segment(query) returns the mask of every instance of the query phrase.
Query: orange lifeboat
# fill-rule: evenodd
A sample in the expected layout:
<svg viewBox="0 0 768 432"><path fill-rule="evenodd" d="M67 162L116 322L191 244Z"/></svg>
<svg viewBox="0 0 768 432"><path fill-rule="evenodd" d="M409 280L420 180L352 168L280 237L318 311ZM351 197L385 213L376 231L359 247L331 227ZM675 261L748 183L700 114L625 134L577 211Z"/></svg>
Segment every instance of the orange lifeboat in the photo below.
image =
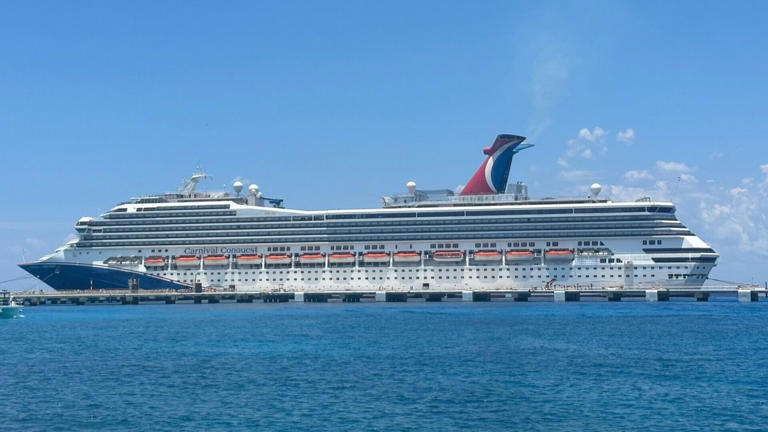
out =
<svg viewBox="0 0 768 432"><path fill-rule="evenodd" d="M574 254L572 250L568 249L554 249L545 251L545 258L548 260L569 261L574 259Z"/></svg>
<svg viewBox="0 0 768 432"><path fill-rule="evenodd" d="M219 266L228 264L228 257L225 255L206 255L203 259L205 265L212 266Z"/></svg>
<svg viewBox="0 0 768 432"><path fill-rule="evenodd" d="M155 256L150 256L152 257L147 257L144 262L146 268L147 267L161 267L165 266L165 261L163 257Z"/></svg>
<svg viewBox="0 0 768 432"><path fill-rule="evenodd" d="M252 254L248 255L240 255L236 257L238 264L255 265L257 265L261 263L261 255L257 254Z"/></svg>
<svg viewBox="0 0 768 432"><path fill-rule="evenodd" d="M177 266L182 267L192 267L199 266L200 262L200 258L198 256L190 255L186 255L184 256L179 256L175 258Z"/></svg>
<svg viewBox="0 0 768 432"><path fill-rule="evenodd" d="M299 260L301 264L324 264L325 258L323 254L319 253L304 253L299 256Z"/></svg>
<svg viewBox="0 0 768 432"><path fill-rule="evenodd" d="M388 263L390 257L389 253L383 252L370 252L363 255L363 261L367 263Z"/></svg>
<svg viewBox="0 0 768 432"><path fill-rule="evenodd" d="M337 264L344 263L354 263L355 259L354 255L350 253L331 253L329 256L329 263Z"/></svg>
<svg viewBox="0 0 768 432"><path fill-rule="evenodd" d="M270 254L265 257L266 264L273 264L271 265L280 264L291 264L291 259L290 255L286 254Z"/></svg>
<svg viewBox="0 0 768 432"><path fill-rule="evenodd" d="M473 254L473 259L476 261L481 261L485 262L498 261L501 259L501 252L497 251L475 251Z"/></svg>
<svg viewBox="0 0 768 432"><path fill-rule="evenodd" d="M529 250L508 250L505 255L507 263L514 262L526 262L532 260L534 256L533 252Z"/></svg>
<svg viewBox="0 0 768 432"><path fill-rule="evenodd" d="M462 251L454 250L450 251L435 251L433 254L433 260L441 262L456 262L464 260L464 255Z"/></svg>
<svg viewBox="0 0 768 432"><path fill-rule="evenodd" d="M420 262L421 256L418 252L396 252L394 255L394 262L406 262L411 263L416 262Z"/></svg>

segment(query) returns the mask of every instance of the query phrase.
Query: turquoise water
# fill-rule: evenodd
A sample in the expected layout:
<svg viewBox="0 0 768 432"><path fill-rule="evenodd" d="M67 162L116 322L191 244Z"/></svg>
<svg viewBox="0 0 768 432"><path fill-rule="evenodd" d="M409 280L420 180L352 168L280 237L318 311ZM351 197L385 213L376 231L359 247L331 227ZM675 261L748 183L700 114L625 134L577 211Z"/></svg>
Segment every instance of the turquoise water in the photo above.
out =
<svg viewBox="0 0 768 432"><path fill-rule="evenodd" d="M151 430L262 430L285 431L389 430L438 431L461 430L587 430L610 431L768 430L768 303L740 304L732 300L705 303L679 302L648 304L643 302L554 304L550 303L256 304L28 307L22 319L0 321L0 390L0 414L6 430Z"/></svg>

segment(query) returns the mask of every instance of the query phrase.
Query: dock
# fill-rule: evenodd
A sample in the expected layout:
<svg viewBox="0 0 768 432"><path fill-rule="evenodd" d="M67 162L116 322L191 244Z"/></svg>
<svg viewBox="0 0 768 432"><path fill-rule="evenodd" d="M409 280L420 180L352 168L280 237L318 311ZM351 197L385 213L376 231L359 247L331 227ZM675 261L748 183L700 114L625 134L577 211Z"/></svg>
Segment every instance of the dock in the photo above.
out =
<svg viewBox="0 0 768 432"><path fill-rule="evenodd" d="M11 293L16 302L27 306L56 305L117 304L121 305L189 303L193 304L236 303L285 303L289 302L312 303L343 302L349 303L366 302L402 302L415 301L438 302L444 301L467 302L512 301L516 302L537 301L549 301L558 303L577 302L582 300L615 302L625 300L637 300L651 302L663 302L676 299L707 302L713 294L747 303L759 301L761 297L768 302L768 290L756 287L740 288L698 289L681 289L559 290L542 289L532 290L496 290L484 291L444 290L376 291L204 291L195 290L183 291L120 290L44 291Z"/></svg>

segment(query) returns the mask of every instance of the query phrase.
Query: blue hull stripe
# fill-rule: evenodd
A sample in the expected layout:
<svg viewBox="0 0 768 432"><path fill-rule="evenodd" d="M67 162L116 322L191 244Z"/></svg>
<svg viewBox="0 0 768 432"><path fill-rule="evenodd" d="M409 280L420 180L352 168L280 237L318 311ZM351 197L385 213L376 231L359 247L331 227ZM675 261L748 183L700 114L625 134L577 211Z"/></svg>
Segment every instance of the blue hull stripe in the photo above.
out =
<svg viewBox="0 0 768 432"><path fill-rule="evenodd" d="M56 263L39 263L21 264L20 267L51 287L56 290L85 290L92 289L105 290L128 289L129 279L138 279L139 289L146 290L177 290L190 288L190 286L166 278L150 275L146 273L111 267L74 263L58 262Z"/></svg>

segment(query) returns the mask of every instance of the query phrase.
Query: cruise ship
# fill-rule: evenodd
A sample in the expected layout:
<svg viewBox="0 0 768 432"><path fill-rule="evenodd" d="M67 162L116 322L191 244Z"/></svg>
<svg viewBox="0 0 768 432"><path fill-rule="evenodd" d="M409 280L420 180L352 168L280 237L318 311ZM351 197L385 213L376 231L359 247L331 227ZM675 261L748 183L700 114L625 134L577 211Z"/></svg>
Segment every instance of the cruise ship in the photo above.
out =
<svg viewBox="0 0 768 432"><path fill-rule="evenodd" d="M523 136L501 134L484 150L485 160L459 193L452 190L421 190L409 181L406 193L382 197L382 208L308 211L284 208L283 200L265 197L257 186L234 182L232 192L196 192L197 183L208 176L198 171L175 193L143 196L118 204L97 218L83 217L74 224L78 237L35 262L19 265L25 270L56 290L105 290L135 288L155 290L218 289L244 291L268 291L570 289L675 288L701 288L720 255L676 218L674 204L643 198L633 202L615 202L600 196L600 185L592 185L590 195L580 199L530 199L524 183L507 184L513 156L531 146Z"/></svg>

